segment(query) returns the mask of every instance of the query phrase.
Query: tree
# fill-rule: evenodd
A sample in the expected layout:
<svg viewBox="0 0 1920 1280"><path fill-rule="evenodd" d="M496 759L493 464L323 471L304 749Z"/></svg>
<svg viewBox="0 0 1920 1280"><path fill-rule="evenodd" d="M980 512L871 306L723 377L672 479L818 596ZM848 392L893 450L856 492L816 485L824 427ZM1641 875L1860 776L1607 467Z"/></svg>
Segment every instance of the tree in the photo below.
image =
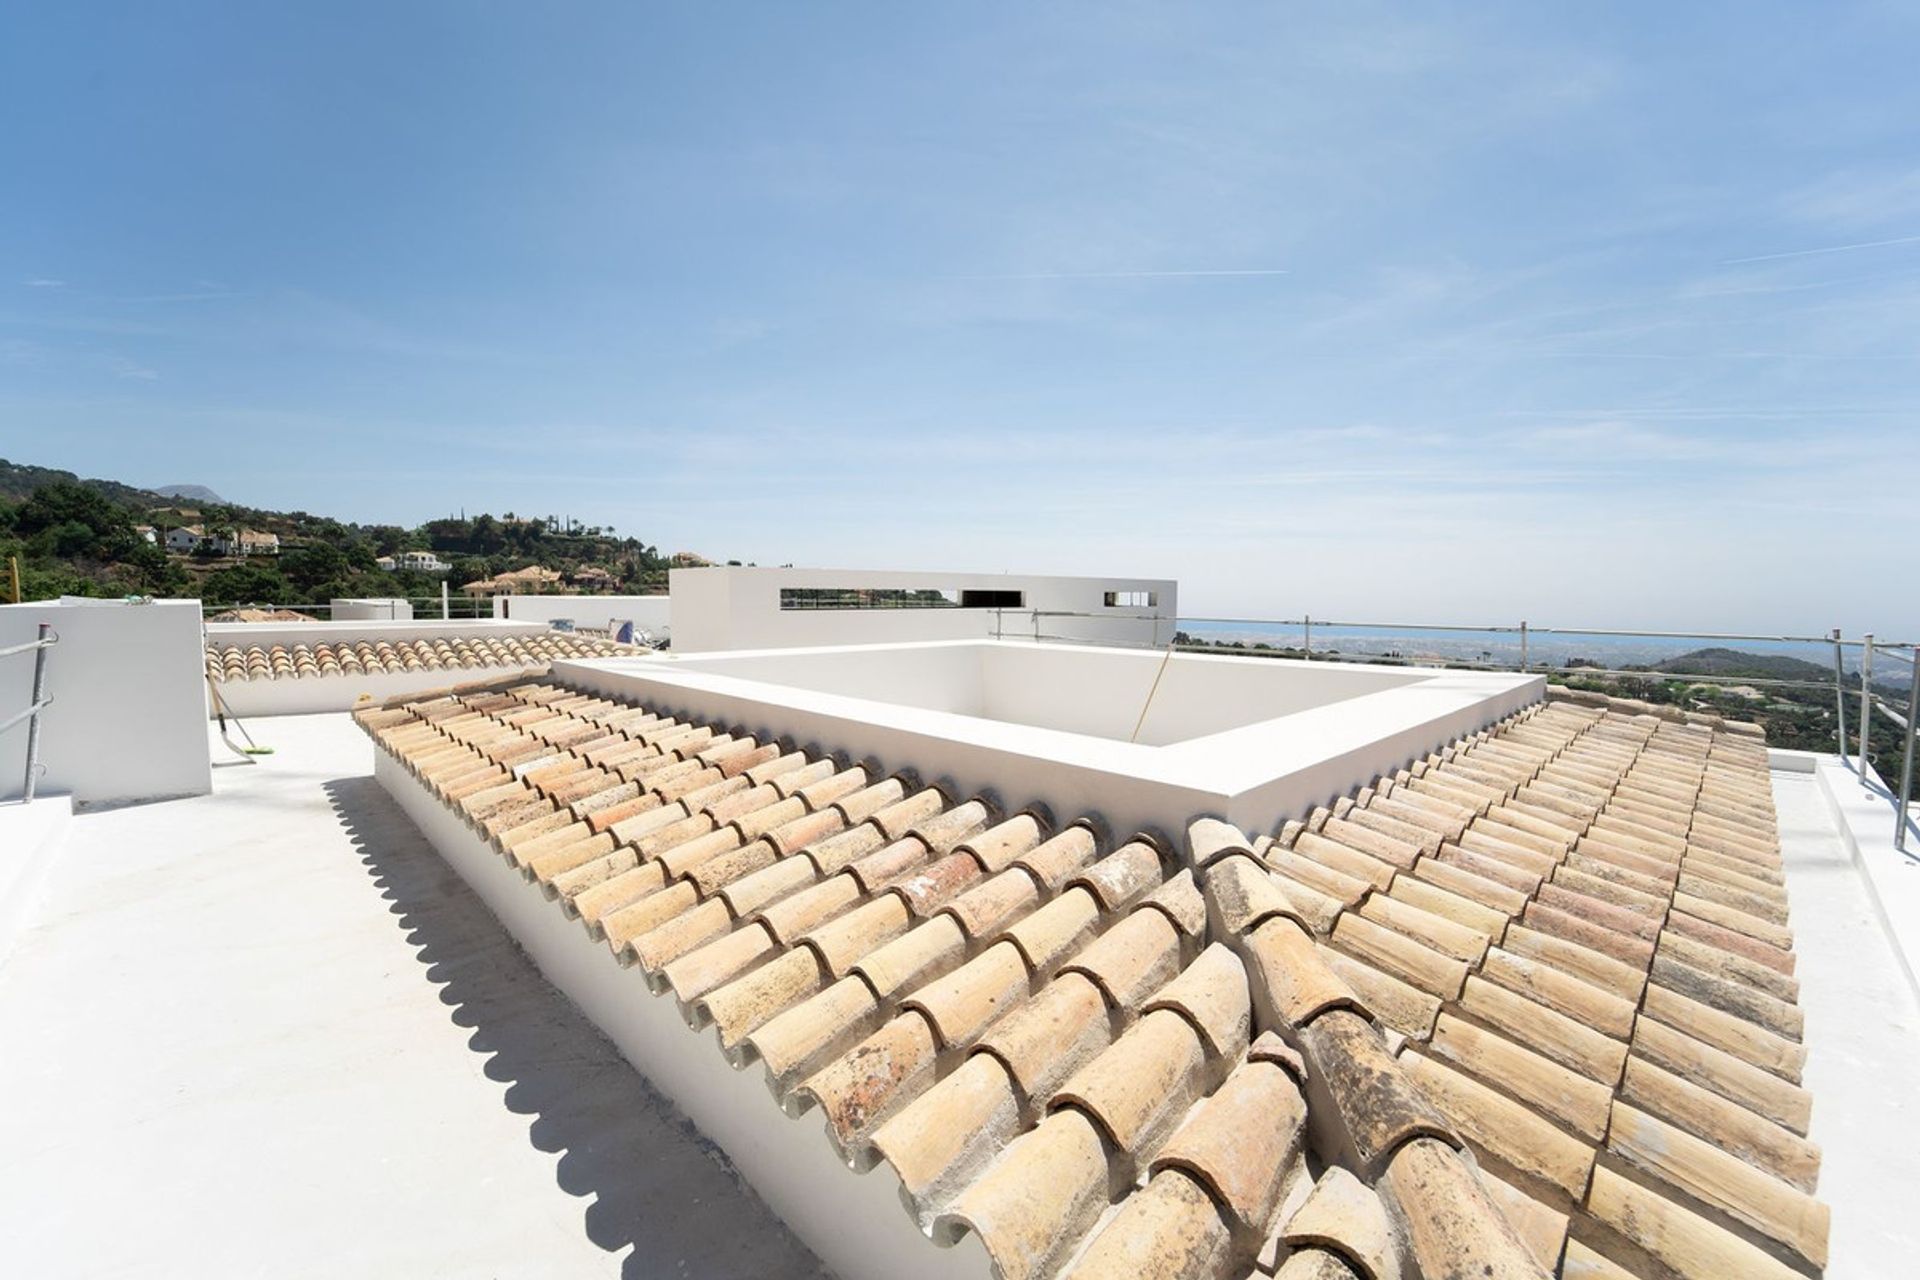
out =
<svg viewBox="0 0 1920 1280"><path fill-rule="evenodd" d="M128 556L140 539L134 532L131 516L96 490L70 482L56 482L39 486L14 513L13 524L18 533L29 540L38 555L110 561Z"/></svg>
<svg viewBox="0 0 1920 1280"><path fill-rule="evenodd" d="M291 586L278 571L253 564L240 564L217 570L207 576L202 585L202 599L209 604L225 607L246 603L289 602L293 598Z"/></svg>
<svg viewBox="0 0 1920 1280"><path fill-rule="evenodd" d="M364 530L366 538L371 541L372 556L392 555L409 548L415 539L409 531L394 525L375 525Z"/></svg>
<svg viewBox="0 0 1920 1280"><path fill-rule="evenodd" d="M318 589L324 584L354 576L355 568L347 554L336 547L325 543L316 543L285 554L280 557L279 573L299 591L318 596Z"/></svg>

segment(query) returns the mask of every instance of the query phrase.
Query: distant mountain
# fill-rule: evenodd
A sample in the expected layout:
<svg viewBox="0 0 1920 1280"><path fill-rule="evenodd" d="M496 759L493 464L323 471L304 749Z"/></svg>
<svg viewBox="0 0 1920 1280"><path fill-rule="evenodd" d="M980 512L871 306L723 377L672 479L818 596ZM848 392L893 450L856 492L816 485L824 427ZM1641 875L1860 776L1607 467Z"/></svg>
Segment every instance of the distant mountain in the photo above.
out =
<svg viewBox="0 0 1920 1280"><path fill-rule="evenodd" d="M163 500L158 492L129 486L115 481L98 479L83 479L69 471L15 463L0 458L0 498L12 502L22 501L43 485L61 482L82 484L103 494L114 502L125 505L158 506Z"/></svg>
<svg viewBox="0 0 1920 1280"><path fill-rule="evenodd" d="M1713 676L1734 679L1746 678L1800 680L1832 679L1832 667L1788 656L1755 654L1722 647L1712 647L1696 650L1652 665L1651 671Z"/></svg>
<svg viewBox="0 0 1920 1280"><path fill-rule="evenodd" d="M152 492L168 498L182 499L215 505L229 505L226 500L208 487L190 484L172 484L154 487Z"/></svg>

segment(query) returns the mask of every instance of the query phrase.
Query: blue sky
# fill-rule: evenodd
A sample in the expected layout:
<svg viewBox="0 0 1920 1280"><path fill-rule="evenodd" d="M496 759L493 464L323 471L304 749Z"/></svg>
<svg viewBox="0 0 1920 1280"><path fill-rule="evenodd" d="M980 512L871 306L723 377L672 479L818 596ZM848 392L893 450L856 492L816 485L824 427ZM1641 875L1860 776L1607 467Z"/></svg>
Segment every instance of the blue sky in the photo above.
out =
<svg viewBox="0 0 1920 1280"><path fill-rule="evenodd" d="M0 4L0 455L139 483L200 482L248 503L410 523L457 508L572 514L675 548L771 563L1175 575L1186 611L1430 620L1920 632L1920 610L1895 561L1920 533L1909 499L1920 454L1920 11L1909 5L978 5Z"/></svg>

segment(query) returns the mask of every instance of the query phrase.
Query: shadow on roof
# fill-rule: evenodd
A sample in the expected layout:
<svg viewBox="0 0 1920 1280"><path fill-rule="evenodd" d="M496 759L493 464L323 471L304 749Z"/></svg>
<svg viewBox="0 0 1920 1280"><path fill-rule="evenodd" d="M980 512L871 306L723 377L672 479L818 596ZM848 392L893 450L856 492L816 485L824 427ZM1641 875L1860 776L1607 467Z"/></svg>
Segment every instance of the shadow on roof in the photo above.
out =
<svg viewBox="0 0 1920 1280"><path fill-rule="evenodd" d="M489 912L370 776L325 782L329 801L456 1024L472 1030L468 1047L486 1057L485 1076L506 1086L507 1108L531 1119L529 1138L536 1150L558 1154L557 1181L566 1193L589 1200L583 1216L589 1240L611 1254L633 1245L622 1266L622 1276L809 1277L827 1274L679 1111L645 1082L574 1006L552 988ZM448 1170L448 1177L475 1176L476 1171Z"/></svg>

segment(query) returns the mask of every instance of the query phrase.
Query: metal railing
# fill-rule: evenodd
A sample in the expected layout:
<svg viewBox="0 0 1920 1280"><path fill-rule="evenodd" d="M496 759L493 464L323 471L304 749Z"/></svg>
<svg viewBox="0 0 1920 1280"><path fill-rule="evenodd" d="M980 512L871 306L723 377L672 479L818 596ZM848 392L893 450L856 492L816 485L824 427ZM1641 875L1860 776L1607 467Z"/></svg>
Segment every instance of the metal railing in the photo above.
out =
<svg viewBox="0 0 1920 1280"><path fill-rule="evenodd" d="M411 621L463 620L486 620L494 617L492 597L474 597L455 593L449 596L399 596L378 598L382 600L404 601L413 607ZM299 603L280 601L250 601L240 604L202 604L203 616L210 619L219 614L240 609L286 610L308 615L319 621L332 620L333 602ZM649 583L646 589L617 593L626 596L667 596L664 584L655 589ZM576 599L590 601L601 597L568 593L542 593L541 599ZM383 619L376 617L358 621L378 621ZM388 618L389 622L410 620Z"/></svg>
<svg viewBox="0 0 1920 1280"><path fill-rule="evenodd" d="M1825 689L1828 679L1791 678L1592 665L1555 665L1538 661L1534 648L1541 637L1735 642L1816 646L1832 654L1836 754L1866 782L1873 714L1876 710L1902 730L1902 763L1898 787L1886 792L1895 812L1895 847L1905 853L1909 831L1914 759L1920 739L1920 648L1915 642L1878 640L1873 632L1848 640L1839 628L1820 636L1761 633L1698 632L1536 626L1524 620L1516 624L1450 624L1331 621L1304 614L1298 618L1210 617L1115 611L994 609L992 638L1116 645L1174 652L1249 652L1243 644L1191 638L1180 644L1182 625L1298 630L1300 643L1250 650L1256 654L1293 655L1308 661L1368 662L1389 661L1407 665L1619 679L1636 679L1761 688ZM1324 644L1329 631L1404 633L1448 633L1510 637L1518 652L1514 661L1498 661L1489 649L1477 658L1370 653L1340 654ZM1042 629L1046 619L1090 619L1112 624L1132 622L1173 625L1176 638L1165 644L1139 644L1113 638L1063 634ZM1903 713L1873 689L1875 656L1895 659L1908 666L1906 707ZM1847 716L1849 651L1858 651L1858 748L1850 762ZM1314 649L1315 627L1322 628L1323 648Z"/></svg>
<svg viewBox="0 0 1920 1280"><path fill-rule="evenodd" d="M1868 727L1871 711L1875 708L1902 730L1903 746L1897 797L1894 801L1896 816L1895 847L1904 854L1909 832L1916 736L1920 734L1920 653L1913 644L1876 642L1870 632L1864 639L1860 752L1863 766L1866 760ZM1870 679L1872 658L1876 653L1906 663L1908 669L1906 705L1903 713L1872 690Z"/></svg>
<svg viewBox="0 0 1920 1280"><path fill-rule="evenodd" d="M53 701L45 694L47 653L58 641L58 635L49 623L40 623L36 640L0 649L0 658L31 652L35 653L35 660L29 704L25 709L0 722L0 735L21 723L26 722L28 732L25 760L22 804L29 804L33 801L39 767L40 714Z"/></svg>
<svg viewBox="0 0 1920 1280"><path fill-rule="evenodd" d="M787 588L780 591L778 606L781 611L890 610L956 610L966 607L957 595L950 596L935 588L913 589L879 588Z"/></svg>

